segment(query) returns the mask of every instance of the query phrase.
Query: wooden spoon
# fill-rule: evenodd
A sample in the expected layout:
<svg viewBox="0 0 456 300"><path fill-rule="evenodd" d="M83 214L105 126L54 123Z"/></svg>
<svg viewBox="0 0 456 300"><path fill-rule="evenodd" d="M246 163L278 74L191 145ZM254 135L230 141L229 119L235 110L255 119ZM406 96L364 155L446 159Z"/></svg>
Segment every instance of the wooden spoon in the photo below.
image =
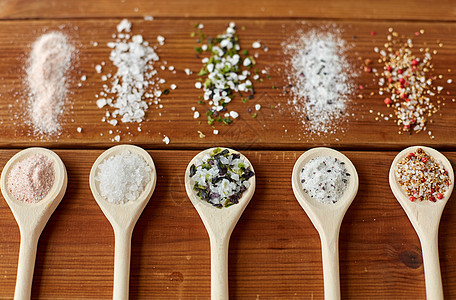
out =
<svg viewBox="0 0 456 300"><path fill-rule="evenodd" d="M118 300L124 300L129 298L129 281L130 267L131 245L131 239L133 230L136 223L152 195L156 185L156 171L154 163L150 155L144 149L131 145L120 145L110 148L101 154L94 163L91 169L89 181L91 190L94 197L104 214L112 225L115 236L115 253L114 272L113 299ZM150 181L146 186L138 199L121 204L111 203L100 194L99 189L99 181L94 180L98 172L98 166L107 159L118 154L127 151L140 155L146 161L151 168Z"/></svg>
<svg viewBox="0 0 456 300"><path fill-rule="evenodd" d="M389 183L394 195L406 213L416 232L420 240L422 251L424 266L426 289L426 295L427 299L434 300L443 299L443 292L440 269L438 247L438 232L441 216L444 208L452 192L454 184L454 174L451 164L446 157L434 149L422 146L414 146L405 149L396 156L392 163L389 174ZM410 202L409 197L399 184L396 177L396 173L397 164L411 152L415 152L417 148L421 148L428 154L443 165L444 169L448 172L451 182L442 199L435 202L427 201L422 201Z"/></svg>
<svg viewBox="0 0 456 300"><path fill-rule="evenodd" d="M294 165L292 177L292 186L295 196L302 207L307 214L320 235L321 242L324 282L324 293L325 299L340 299L339 263L338 248L338 243L340 228L343 218L348 208L357 194L359 182L357 173L355 168L351 161L343 154L335 150L327 148L314 148L307 151L300 156ZM329 156L345 163L345 167L350 176L347 188L341 198L335 204L324 204L312 198L303 190L300 178L300 174L304 166L311 160L323 156Z"/></svg>
<svg viewBox="0 0 456 300"><path fill-rule="evenodd" d="M211 256L211 299L216 300L225 300L229 299L228 272L228 256L229 240L232 232L241 215L251 199L255 190L255 175L248 180L250 184L249 188L244 192L239 200L239 203L226 208L219 209L199 198L193 189L194 181L190 176L190 167L200 161L207 154L211 154L215 148L211 148L198 153L190 162L185 173L185 185L188 196L203 222L210 238ZM244 155L240 154L241 158L250 164L251 171L254 171L252 165ZM239 153L229 148L222 148L222 150L227 149L232 153Z"/></svg>
<svg viewBox="0 0 456 300"><path fill-rule="evenodd" d="M67 173L64 164L58 155L52 151L44 148L28 148L17 153L8 161L3 170L1 176L1 191L14 216L19 227L21 238L14 300L25 300L30 299L38 240L47 222L54 211L61 201L65 193L67 185ZM53 160L55 180L48 194L42 200L37 203L27 203L16 199L10 192L7 185L8 178L12 168L15 164L26 159L36 154L44 155Z"/></svg>

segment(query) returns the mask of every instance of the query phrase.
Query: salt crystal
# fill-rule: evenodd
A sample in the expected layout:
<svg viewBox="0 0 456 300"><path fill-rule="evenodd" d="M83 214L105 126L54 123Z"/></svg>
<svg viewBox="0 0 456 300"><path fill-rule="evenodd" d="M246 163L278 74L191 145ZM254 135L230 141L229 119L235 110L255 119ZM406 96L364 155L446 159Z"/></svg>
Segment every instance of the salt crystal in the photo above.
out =
<svg viewBox="0 0 456 300"><path fill-rule="evenodd" d="M177 85L173 84L171 84L170 87L173 91L174 90L177 88Z"/></svg>
<svg viewBox="0 0 456 300"><path fill-rule="evenodd" d="M157 40L161 46L162 44L163 46L165 39L166 38L160 35L157 36Z"/></svg>
<svg viewBox="0 0 456 300"><path fill-rule="evenodd" d="M168 138L166 135L165 135L162 141L166 144L169 144L170 142L169 136Z"/></svg>
<svg viewBox="0 0 456 300"><path fill-rule="evenodd" d="M252 43L252 48L257 49L261 47L261 46L260 42L256 41Z"/></svg>
<svg viewBox="0 0 456 300"><path fill-rule="evenodd" d="M240 115L235 111L230 111L229 115L233 118L235 119Z"/></svg>
<svg viewBox="0 0 456 300"><path fill-rule="evenodd" d="M194 118L196 119L199 118L200 114L198 111L195 111L193 117Z"/></svg>
<svg viewBox="0 0 456 300"><path fill-rule="evenodd" d="M82 128L81 127L77 127L77 129L76 129L78 133L81 133L82 132Z"/></svg>
<svg viewBox="0 0 456 300"><path fill-rule="evenodd" d="M87 78L86 75L84 75L81 77L81 81L86 81Z"/></svg>
<svg viewBox="0 0 456 300"><path fill-rule="evenodd" d="M102 66L101 65L97 65L96 64L95 69L97 73L101 73L102 69Z"/></svg>
<svg viewBox="0 0 456 300"><path fill-rule="evenodd" d="M261 105L260 104L256 104L255 106L255 110L258 111L261 109Z"/></svg>
<svg viewBox="0 0 456 300"><path fill-rule="evenodd" d="M129 152L128 150L114 156L109 157L98 166L95 180L99 182L99 187L101 196L111 203L118 204L123 204L129 201L134 201L140 196L151 179L152 168L148 164L139 154Z"/></svg>
<svg viewBox="0 0 456 300"><path fill-rule="evenodd" d="M127 19L123 19L117 26L117 30L119 33L123 31L128 32L132 31L131 30L131 24Z"/></svg>
<svg viewBox="0 0 456 300"><path fill-rule="evenodd" d="M215 129L214 128L213 133L214 135L218 135L219 131Z"/></svg>

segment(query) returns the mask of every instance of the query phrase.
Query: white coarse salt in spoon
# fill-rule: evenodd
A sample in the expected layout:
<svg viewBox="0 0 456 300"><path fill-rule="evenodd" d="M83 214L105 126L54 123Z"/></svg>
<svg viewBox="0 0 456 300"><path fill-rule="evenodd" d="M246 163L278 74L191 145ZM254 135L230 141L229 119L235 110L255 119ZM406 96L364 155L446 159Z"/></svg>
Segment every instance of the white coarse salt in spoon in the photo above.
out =
<svg viewBox="0 0 456 300"><path fill-rule="evenodd" d="M228 271L228 252L230 236L237 222L254 194L255 188L255 176L248 178L249 186L243 193L238 203L228 207L218 208L201 199L193 189L195 181L190 176L191 166L201 161L205 155L210 155L217 148L211 148L198 153L190 162L185 173L185 185L187 194L193 205L197 211L209 235L211 251L211 300L229 300ZM240 158L249 164L252 171L253 167L246 157L236 151L226 148L221 148L222 151L226 149L231 153L240 154Z"/></svg>
<svg viewBox="0 0 456 300"><path fill-rule="evenodd" d="M428 147L420 146L412 146L401 151L395 158L392 163L389 174L389 180L390 186L394 195L406 213L416 232L420 240L423 258L427 299L432 300L436 300L443 299L443 290L440 269L438 247L438 232L440 220L445 206L452 192L454 184L454 173L451 164L446 157L436 150ZM397 180L396 170L399 162L405 158L410 153L414 153L419 147L423 150L436 161L441 164L448 173L450 179L450 183L442 198L434 202L427 200L412 202Z"/></svg>
<svg viewBox="0 0 456 300"><path fill-rule="evenodd" d="M359 182L357 173L355 168L351 161L343 154L335 150L328 148L321 147L308 150L299 157L294 166L292 176L292 187L296 198L312 222L319 234L321 241L323 269L324 283L324 296L326 300L335 300L340 299L339 260L338 248L340 227L344 216L349 207L357 194ZM338 160L343 163L350 176L348 183L344 192L336 203L326 204L314 199L303 190L300 175L305 165L310 161L319 157L330 157Z"/></svg>
<svg viewBox="0 0 456 300"><path fill-rule="evenodd" d="M19 227L21 238L14 300L27 300L31 298L31 292L38 240L48 220L63 198L68 182L66 169L62 161L58 155L52 151L44 148L29 148L19 152L8 161L3 170L1 176L1 191L14 216ZM13 167L17 164L35 155L42 155L50 159L52 163L54 174L54 178L52 186L47 194L39 201L35 203L29 203L22 201L16 199L10 191L8 187L8 179Z"/></svg>
<svg viewBox="0 0 456 300"><path fill-rule="evenodd" d="M124 300L129 298L129 284L130 268L131 246L131 239L133 230L136 223L152 195L156 184L156 171L154 163L150 155L143 149L139 147L131 145L120 145L111 148L102 153L93 164L90 174L89 182L92 193L99 206L113 227L115 238L114 275L113 294L113 300ZM102 196L100 189L100 182L96 179L100 171L99 166L109 159L128 151L128 152L139 155L147 164L150 168L149 180L141 193L137 199L128 201L124 203L112 203Z"/></svg>

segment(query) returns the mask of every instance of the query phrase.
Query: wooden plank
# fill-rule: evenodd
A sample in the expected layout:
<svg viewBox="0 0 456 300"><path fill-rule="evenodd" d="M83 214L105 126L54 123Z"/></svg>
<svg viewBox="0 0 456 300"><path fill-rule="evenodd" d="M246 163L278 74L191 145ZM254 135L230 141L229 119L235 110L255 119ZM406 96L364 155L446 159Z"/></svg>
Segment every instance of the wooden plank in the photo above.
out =
<svg viewBox="0 0 456 300"><path fill-rule="evenodd" d="M288 85L286 71L287 57L282 54L282 44L299 29L307 30L330 23L317 21L304 24L295 21L273 20L238 20L238 26L247 28L240 32L242 46L249 49L253 41L259 40L270 49L267 53L259 49L258 69L270 69L271 79L263 82L255 82L256 98L243 104L238 97L230 103L230 108L239 111L241 116L230 126L215 126L221 133L213 136L212 128L205 123L205 110L197 102L202 93L194 87L197 75L186 76L183 69L188 68L197 72L202 66L193 49L196 44L195 39L190 37L195 22L187 20L162 20L150 22L138 21L133 22L133 32L143 34L146 40L154 42L158 33L166 37L166 44L157 50L162 62L176 67L176 74L159 70L160 76L167 81L163 89L176 82L178 88L162 98L163 109L157 109L155 105L150 108L142 125L142 132L136 132L136 126L128 123L114 127L101 121L105 111L97 108L95 95L102 90L101 74L96 74L95 65L106 62L105 69L115 72L108 58L110 49L105 45L111 40L118 20L67 21L3 21L0 30L0 94L2 98L0 105L0 147L21 147L41 145L57 148L108 147L116 133L109 135L109 130L121 129L121 142L130 142L152 148L203 148L218 144L224 144L239 148L278 149L309 147L322 144L349 149L399 149L411 144L426 144L436 147L450 149L456 147L456 137L453 133L456 105L450 100L456 92L454 84L448 84L445 80L454 76L447 71L456 63L452 54L456 51L456 23L426 23L420 24L392 22L335 22L344 30L343 38L355 46L349 53L349 59L360 73L356 83L363 86L364 99L358 99L358 90L351 96L352 102L348 111L354 114L337 134L322 136L308 133L306 125L301 124L292 114L293 110L287 103L290 98L282 93L282 87ZM386 39L386 32L391 25L400 33L409 36L423 27L425 34L415 38L415 47L425 44L439 52L434 57L435 75L444 74L444 79L436 82L451 94L428 128L436 138L431 140L427 133L398 136L398 128L392 120L379 122L374 120L376 111L388 114L394 112L385 107L382 96L377 95L370 97L369 93L378 89L372 74L362 72L359 57L375 59L374 46L381 47ZM63 128L60 138L35 136L25 121L27 92L24 82L25 74L24 70L31 43L44 31L56 30L60 27L71 37L79 52L78 59L70 73L68 104L61 123ZM213 35L223 32L228 20L204 21L206 34ZM263 107L254 120L246 110L253 107L257 102ZM202 124L193 118L193 105L204 115L199 118ZM166 146L162 141L165 134L172 142ZM198 130L206 133L206 138L199 138ZM437 39L445 43L442 48L437 47ZM81 75L87 75L87 81L81 82ZM371 30L378 32L374 37L370 35ZM93 41L99 42L97 47L91 46ZM77 127L82 127L82 133L77 132Z"/></svg>
<svg viewBox="0 0 456 300"><path fill-rule="evenodd" d="M230 294L232 299L323 299L323 289L319 236L293 196L290 177L293 166L301 151L244 151L256 169L257 188L254 196L233 233L230 245L229 265ZM360 180L359 191L343 222L340 241L340 266L342 299L425 299L424 278L419 241L405 214L388 187L388 171L395 152L343 152L352 160L358 171ZM132 299L208 299L210 294L210 268L209 241L203 225L185 193L183 176L187 163L198 151L151 151L158 173L157 188L137 225L133 234L130 293ZM93 199L88 186L88 177L91 166L101 150L58 150L67 167L69 178L67 194L47 225L40 239L34 278L33 299L110 299L112 294L114 240L112 229ZM9 299L13 297L19 242L19 231L6 202L0 200L0 299ZM453 194L444 212L439 235L440 257L445 299L456 298L456 267L454 263L456 249L453 237L456 233L456 202ZM0 168L14 154L17 150L0 150ZM454 163L456 159L456 152L446 152L446 156Z"/></svg>
<svg viewBox="0 0 456 300"><path fill-rule="evenodd" d="M375 20L380 19L401 20L429 20L454 21L456 17L456 11L451 0L445 0L437 2L429 0L419 2L410 0L398 1L389 0L383 1L364 1L360 0L340 1L326 1L308 0L304 2L297 0L292 0L285 3L272 0L255 0L247 2L239 0L233 0L228 2L220 1L219 2L199 0L189 2L180 0L160 1L134 0L113 2L108 0L91 1L87 0L73 1L67 0L61 1L53 0L49 1L43 0L26 1L14 0L8 0L0 3L0 18L7 19L48 18L54 19L59 18L130 17L140 17L145 16L186 18L191 17L205 18L210 17L223 17L234 18L238 17L257 18L322 18Z"/></svg>

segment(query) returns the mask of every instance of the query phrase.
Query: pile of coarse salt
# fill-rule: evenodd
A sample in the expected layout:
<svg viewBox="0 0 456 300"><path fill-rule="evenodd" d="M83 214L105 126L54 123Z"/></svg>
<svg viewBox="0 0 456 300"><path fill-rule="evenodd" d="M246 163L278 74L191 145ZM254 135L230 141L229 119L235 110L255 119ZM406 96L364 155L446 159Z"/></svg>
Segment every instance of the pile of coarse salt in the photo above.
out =
<svg viewBox="0 0 456 300"><path fill-rule="evenodd" d="M101 196L111 203L120 204L135 200L140 196L144 189L151 179L151 172L152 170L148 163L139 155L128 150L107 159L98 166L98 172L95 180L99 182Z"/></svg>
<svg viewBox="0 0 456 300"><path fill-rule="evenodd" d="M304 190L309 196L318 201L325 204L329 204L336 203L344 193L347 187L350 175L345 168L344 163L333 157L325 156L327 157L318 157L311 160L305 165L300 174L301 183Z"/></svg>
<svg viewBox="0 0 456 300"><path fill-rule="evenodd" d="M36 203L40 201L48 194L54 183L55 176L54 173L53 160L46 156L41 154L36 154L14 164L8 176L7 181L8 190L17 200L29 203Z"/></svg>
<svg viewBox="0 0 456 300"><path fill-rule="evenodd" d="M310 131L315 132L319 135L335 132L341 119L347 116L346 105L350 98L350 94L353 90L353 84L352 79L355 75L346 57L347 46L345 41L339 36L340 34L336 29L326 32L314 29L304 34L298 33L298 38L294 37L284 45L285 54L291 57L289 62L288 77L290 91L292 96L288 103L293 109L293 113Z"/></svg>
<svg viewBox="0 0 456 300"><path fill-rule="evenodd" d="M102 120L114 126L118 124L118 117L121 117L120 121L124 123L134 122L141 123L145 118L145 112L151 104L155 104L162 109L163 105L159 104L162 93L158 85L167 82L163 79L157 78L157 71L154 67L154 63L158 61L159 57L149 43L143 39L142 35L131 35L131 24L128 20L124 19L117 26L117 35L112 35L117 39L107 44L110 49L111 47L110 59L117 68L117 72L113 75L109 73L101 76L102 81L106 82L110 79L110 84L103 84L103 91L96 95L97 101L97 107L102 108L108 106L115 109L110 113L108 109ZM103 62L95 66L96 73L102 73L105 63ZM159 36L156 38L160 45L164 44L165 37ZM112 141L120 141L120 137L118 134ZM137 130L141 131L139 124ZM170 70L175 68L170 66ZM172 87L177 88L173 84Z"/></svg>
<svg viewBox="0 0 456 300"><path fill-rule="evenodd" d="M30 93L29 102L30 100L30 113L31 122L36 132L42 134L54 134L58 133L60 129L59 118L64 109L65 97L67 92L66 83L66 73L71 64L74 48L68 41L67 37L62 32L51 32L43 35L34 42L29 60L29 64L27 70L27 81Z"/></svg>

